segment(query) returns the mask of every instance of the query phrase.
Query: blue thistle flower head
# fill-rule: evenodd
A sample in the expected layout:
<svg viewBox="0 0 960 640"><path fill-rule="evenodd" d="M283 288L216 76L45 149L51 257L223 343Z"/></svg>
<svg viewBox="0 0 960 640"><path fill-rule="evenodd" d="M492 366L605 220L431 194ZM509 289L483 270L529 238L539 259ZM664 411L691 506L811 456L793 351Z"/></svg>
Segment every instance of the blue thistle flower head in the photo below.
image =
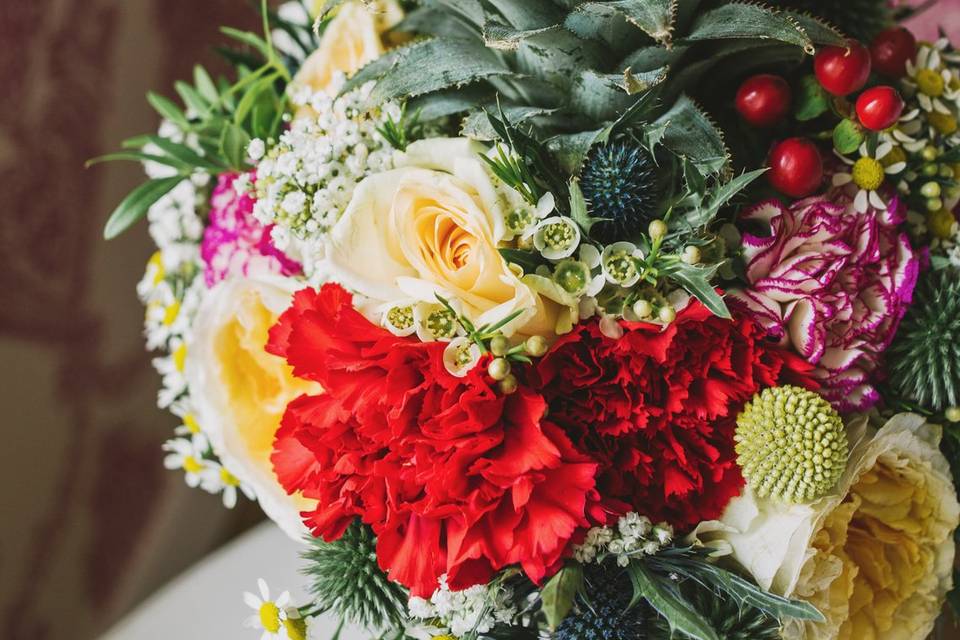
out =
<svg viewBox="0 0 960 640"><path fill-rule="evenodd" d="M643 640L647 637L646 628L649 622L645 608L640 602L630 607L633 596L633 586L625 570L609 565L587 567L585 594L577 597L574 611L564 619L557 629L553 640Z"/></svg>
<svg viewBox="0 0 960 640"><path fill-rule="evenodd" d="M655 165L650 153L638 143L628 140L621 140L594 148L588 156L581 173L580 186L589 205L592 217L606 219L593 227L591 235L605 242L610 242L632 238L645 230L649 222L656 217L658 196Z"/></svg>

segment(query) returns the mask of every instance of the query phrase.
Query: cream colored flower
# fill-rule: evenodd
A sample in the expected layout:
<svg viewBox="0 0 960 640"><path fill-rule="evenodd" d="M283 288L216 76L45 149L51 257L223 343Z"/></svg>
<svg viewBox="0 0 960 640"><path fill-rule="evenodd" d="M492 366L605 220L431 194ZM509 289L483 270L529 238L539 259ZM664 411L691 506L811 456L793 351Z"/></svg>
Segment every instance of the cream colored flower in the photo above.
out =
<svg viewBox="0 0 960 640"><path fill-rule="evenodd" d="M301 286L296 280L274 276L225 280L210 291L196 317L185 368L196 418L217 454L238 480L252 488L265 513L293 538L302 539L305 531L298 513L311 507L311 502L297 496L288 496L276 479L270 459L274 438L287 404L301 394L321 392L317 385L295 378L284 360L265 351L269 329L288 306L293 294Z"/></svg>
<svg viewBox="0 0 960 640"><path fill-rule="evenodd" d="M476 325L499 322L518 310L522 314L504 327L504 333L536 334L550 336L572 324L570 308L562 308L537 293L511 268L498 252L506 233L505 215L516 209L518 194L497 184L480 157L483 146L465 139L431 139L414 143L398 160L397 169L368 177L358 185L351 203L330 234L325 268L332 278L369 299L369 308L384 309L384 304L406 299L436 305L438 295L455 302L469 320ZM380 324L381 318L370 318Z"/></svg>
<svg viewBox="0 0 960 640"><path fill-rule="evenodd" d="M385 49L382 39L383 34L398 23L403 17L403 12L395 0L378 0L374 2L363 2L356 0L341 5L323 32L318 49L308 57L294 79L294 84L309 86L314 92L329 91L338 72L348 76L382 55Z"/></svg>
<svg viewBox="0 0 960 640"><path fill-rule="evenodd" d="M749 491L732 502L720 522L702 523L696 534L702 542L731 550L733 557L751 573L762 587L782 595L807 600L826 616L826 623L787 621L783 632L786 639L893 640L920 640L930 634L952 580L952 568L955 552L952 535L960 520L960 510L947 461L939 451L940 429L914 414L899 414L874 434L867 432L866 419L857 419L848 428L852 449L846 473L833 493L809 505L789 505L758 498Z"/></svg>

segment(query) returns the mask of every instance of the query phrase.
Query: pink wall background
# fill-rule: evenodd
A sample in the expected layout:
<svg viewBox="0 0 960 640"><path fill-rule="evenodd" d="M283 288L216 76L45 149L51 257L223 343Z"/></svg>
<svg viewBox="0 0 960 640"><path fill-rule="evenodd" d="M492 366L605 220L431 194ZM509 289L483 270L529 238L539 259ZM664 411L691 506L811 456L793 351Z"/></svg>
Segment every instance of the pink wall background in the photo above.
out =
<svg viewBox="0 0 960 640"><path fill-rule="evenodd" d="M933 39L937 37L938 31L938 26L943 28L955 43L960 39L960 0L940 0L917 18L907 23L910 29L921 39ZM917 6L924 4L923 0L910 0L910 1L896 3Z"/></svg>

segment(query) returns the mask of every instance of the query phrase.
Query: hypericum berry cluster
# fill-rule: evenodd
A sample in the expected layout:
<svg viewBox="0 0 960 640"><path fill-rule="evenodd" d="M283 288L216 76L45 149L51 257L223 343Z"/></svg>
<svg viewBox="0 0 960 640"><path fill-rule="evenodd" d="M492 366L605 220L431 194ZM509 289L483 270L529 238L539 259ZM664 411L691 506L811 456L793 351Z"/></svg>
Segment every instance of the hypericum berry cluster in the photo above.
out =
<svg viewBox="0 0 960 640"><path fill-rule="evenodd" d="M393 150L378 132L389 117L399 119L399 108L389 105L371 114L361 108L371 87L369 85L333 99L327 94L295 91L291 99L295 105L304 106L309 104L317 115L296 118L274 147L267 150L263 141L254 140L248 148L252 159L258 161L256 186L257 200L253 214L264 225L275 225L272 238L280 250L303 254L305 270L309 276L313 270L319 238L333 226L348 206L356 185L368 175L393 168Z"/></svg>
<svg viewBox="0 0 960 640"><path fill-rule="evenodd" d="M666 523L653 524L651 520L634 512L629 512L620 518L615 528L607 527L596 527L589 530L583 544L574 547L574 558L582 564L599 563L609 554L615 556L617 564L622 567L628 566L632 556L654 555L673 541L674 532L672 526Z"/></svg>
<svg viewBox="0 0 960 640"><path fill-rule="evenodd" d="M406 631L408 635L419 640L431 640L448 634L458 638L470 633L489 633L498 623L509 624L517 617L518 611L513 602L512 589L502 585L477 585L461 591L451 591L446 580L446 576L441 576L437 589L429 600L417 597L411 597L408 604L410 618L422 622L408 627Z"/></svg>
<svg viewBox="0 0 960 640"><path fill-rule="evenodd" d="M842 419L833 407L816 393L795 386L783 386L763 390L748 403L738 418L735 438L739 464L744 477L760 497L771 497L790 503L809 502L823 496L834 487L845 469L848 455L848 444Z"/></svg>

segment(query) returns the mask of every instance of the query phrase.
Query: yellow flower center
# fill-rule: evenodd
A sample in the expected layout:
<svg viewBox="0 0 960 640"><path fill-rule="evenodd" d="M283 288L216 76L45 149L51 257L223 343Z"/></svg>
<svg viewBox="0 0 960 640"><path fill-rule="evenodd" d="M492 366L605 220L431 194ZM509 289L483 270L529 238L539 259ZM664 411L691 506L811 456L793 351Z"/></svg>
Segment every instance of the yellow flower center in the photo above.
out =
<svg viewBox="0 0 960 640"><path fill-rule="evenodd" d="M928 122L932 126L942 135L951 135L957 131L958 127L958 121L953 115L936 112L931 112L926 115Z"/></svg>
<svg viewBox="0 0 960 640"><path fill-rule="evenodd" d="M201 462L197 460L194 456L185 456L182 466L184 470L188 473L198 473L203 470L203 466Z"/></svg>
<svg viewBox="0 0 960 640"><path fill-rule="evenodd" d="M870 191L875 190L882 185L884 176L884 169L881 163L873 158L863 157L854 164L852 172L852 178L856 185L862 189Z"/></svg>
<svg viewBox="0 0 960 640"><path fill-rule="evenodd" d="M163 321L162 321L165 326L171 326L179 314L181 305L179 301L176 300L166 307L164 314Z"/></svg>
<svg viewBox="0 0 960 640"><path fill-rule="evenodd" d="M165 273L162 260L162 255L160 251L156 251L151 257L148 263L149 266L154 268L155 272L154 277L152 282L153 286L157 286L165 277Z"/></svg>
<svg viewBox="0 0 960 640"><path fill-rule="evenodd" d="M927 225L932 234L936 237L942 239L947 239L952 236L953 226L956 220L954 214L949 210L945 208L941 208L940 210L929 213L927 217Z"/></svg>
<svg viewBox="0 0 960 640"><path fill-rule="evenodd" d="M940 97L944 94L945 84L943 78L938 72L932 69L920 69L916 76L916 80L919 90L923 93L932 98Z"/></svg>
<svg viewBox="0 0 960 640"><path fill-rule="evenodd" d="M229 486L237 486L240 484L238 479L224 467L221 467L220 472L220 478L224 485Z"/></svg>
<svg viewBox="0 0 960 640"><path fill-rule="evenodd" d="M177 371L183 373L185 366L185 360L187 353L186 343L181 343L174 351L172 354L173 361Z"/></svg>
<svg viewBox="0 0 960 640"><path fill-rule="evenodd" d="M183 424L191 434L197 434L201 432L199 424L193 414L187 414L183 416Z"/></svg>
<svg viewBox="0 0 960 640"><path fill-rule="evenodd" d="M261 625L265 631L275 634L279 632L281 626L280 611L278 607L273 602L267 601L262 604L259 609L259 616Z"/></svg>
<svg viewBox="0 0 960 640"><path fill-rule="evenodd" d="M455 636L447 634L444 635L437 636L433 636L432 640L458 640Z"/></svg>
<svg viewBox="0 0 960 640"><path fill-rule="evenodd" d="M287 632L288 640L305 640L306 636L306 623L301 619L297 619L287 618L284 622L284 626Z"/></svg>
<svg viewBox="0 0 960 640"><path fill-rule="evenodd" d="M880 163L886 168L902 162L906 162L906 152L900 147L895 147L886 155L880 159Z"/></svg>

